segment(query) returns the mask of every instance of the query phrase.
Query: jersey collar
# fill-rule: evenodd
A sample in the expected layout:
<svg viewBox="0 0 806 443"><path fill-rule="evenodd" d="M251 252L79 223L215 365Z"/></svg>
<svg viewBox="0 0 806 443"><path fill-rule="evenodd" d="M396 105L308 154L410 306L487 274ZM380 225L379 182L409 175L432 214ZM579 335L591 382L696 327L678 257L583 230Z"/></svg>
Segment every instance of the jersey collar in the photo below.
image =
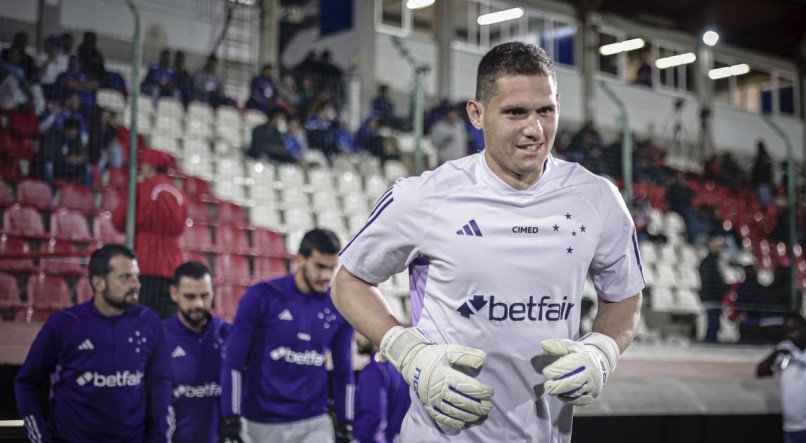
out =
<svg viewBox="0 0 806 443"><path fill-rule="evenodd" d="M486 182L493 188L509 195L527 195L536 193L545 186L554 168L555 160L550 152L543 164L543 172L539 180L530 187L525 190L517 190L513 188L499 177L491 170L483 152L481 152L479 158L482 179Z"/></svg>

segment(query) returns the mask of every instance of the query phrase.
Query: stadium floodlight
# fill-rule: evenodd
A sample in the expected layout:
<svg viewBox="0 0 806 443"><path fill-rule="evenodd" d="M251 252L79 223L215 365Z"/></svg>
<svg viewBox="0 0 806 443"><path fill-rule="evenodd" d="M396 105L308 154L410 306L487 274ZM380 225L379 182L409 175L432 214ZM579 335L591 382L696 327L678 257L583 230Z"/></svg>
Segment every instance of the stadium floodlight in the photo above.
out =
<svg viewBox="0 0 806 443"><path fill-rule="evenodd" d="M711 80L715 80L724 78L746 74L750 72L750 67L746 64L738 64L736 65L713 69L708 72L708 76Z"/></svg>
<svg viewBox="0 0 806 443"><path fill-rule="evenodd" d="M506 21L511 20L518 19L524 15L524 11L521 7L513 8L501 11L485 14L478 17L477 22L480 25L488 25Z"/></svg>
<svg viewBox="0 0 806 443"><path fill-rule="evenodd" d="M713 30L709 30L704 33L702 37L702 41L707 45L709 46L713 46L718 42L719 38L719 34Z"/></svg>
<svg viewBox="0 0 806 443"><path fill-rule="evenodd" d="M405 6L409 9L419 9L431 6L435 3L435 0L408 0Z"/></svg>
<svg viewBox="0 0 806 443"><path fill-rule="evenodd" d="M685 64L693 63L696 59L696 54L689 52L668 57L660 58L655 61L655 66L659 69L664 69Z"/></svg>
<svg viewBox="0 0 806 443"><path fill-rule="evenodd" d="M634 50L639 49L645 46L645 41L640 38L632 39L605 45L601 46L599 50L600 54L606 56L617 54L622 52L626 52Z"/></svg>

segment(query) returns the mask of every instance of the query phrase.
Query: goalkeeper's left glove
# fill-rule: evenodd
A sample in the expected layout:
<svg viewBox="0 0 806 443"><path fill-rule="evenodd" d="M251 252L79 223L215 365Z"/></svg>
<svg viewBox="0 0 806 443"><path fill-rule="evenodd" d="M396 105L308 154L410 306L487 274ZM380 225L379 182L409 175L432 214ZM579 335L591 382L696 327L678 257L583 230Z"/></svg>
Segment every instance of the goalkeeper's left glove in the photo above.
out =
<svg viewBox="0 0 806 443"><path fill-rule="evenodd" d="M352 424L348 422L338 422L335 426L335 443L350 443L353 439L352 428Z"/></svg>
<svg viewBox="0 0 806 443"><path fill-rule="evenodd" d="M581 406L590 404L602 391L604 385L616 367L620 353L618 346L613 339L601 333L592 332L587 334L577 341L565 339L551 339L542 341L541 346L548 354L562 357L541 371L547 380L544 385L545 393L556 396L563 402L574 405Z"/></svg>

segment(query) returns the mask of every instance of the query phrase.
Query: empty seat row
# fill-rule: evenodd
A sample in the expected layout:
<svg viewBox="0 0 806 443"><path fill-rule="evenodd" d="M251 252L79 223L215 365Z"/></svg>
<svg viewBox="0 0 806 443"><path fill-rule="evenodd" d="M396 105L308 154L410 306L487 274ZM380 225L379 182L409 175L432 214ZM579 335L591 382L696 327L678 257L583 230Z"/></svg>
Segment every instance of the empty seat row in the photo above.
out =
<svg viewBox="0 0 806 443"><path fill-rule="evenodd" d="M41 214L37 209L15 204L5 210L3 214L3 227L1 233L13 236L37 239L46 239L53 238L81 243L86 243L98 241L105 242L119 242L121 233L117 232L111 222L111 215L108 211L97 215L93 218L94 235L90 230L86 216L80 212L64 208L60 208L50 214L50 229L46 231Z"/></svg>
<svg viewBox="0 0 806 443"><path fill-rule="evenodd" d="M183 250L214 253L227 253L268 257L287 257L288 253L283 237L277 232L261 228L246 229L233 225L212 226L193 222L189 220L188 224L180 239L180 246Z"/></svg>

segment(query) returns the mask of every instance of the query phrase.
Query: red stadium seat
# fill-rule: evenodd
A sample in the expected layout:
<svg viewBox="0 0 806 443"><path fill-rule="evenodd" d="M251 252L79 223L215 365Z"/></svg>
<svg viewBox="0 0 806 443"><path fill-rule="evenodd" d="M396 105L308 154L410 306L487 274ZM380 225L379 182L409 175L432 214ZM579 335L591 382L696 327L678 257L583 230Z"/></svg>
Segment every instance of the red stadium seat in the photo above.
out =
<svg viewBox="0 0 806 443"><path fill-rule="evenodd" d="M0 207L5 207L10 205L14 203L14 200L12 194L11 187L4 181L0 180Z"/></svg>
<svg viewBox="0 0 806 443"><path fill-rule="evenodd" d="M94 295L93 290L90 284L88 277L83 276L77 280L75 288L76 294L76 299L77 304L83 303L92 299Z"/></svg>
<svg viewBox="0 0 806 443"><path fill-rule="evenodd" d="M188 211L187 216L196 222L203 223L210 223L212 218L211 216L210 207L208 203L204 201L191 199L188 203Z"/></svg>
<svg viewBox="0 0 806 443"><path fill-rule="evenodd" d="M114 226L111 219L111 212L105 211L100 214L96 215L93 221L93 232L96 239L103 243L124 244L126 240L125 233L119 232Z"/></svg>
<svg viewBox="0 0 806 443"><path fill-rule="evenodd" d="M200 178L192 176L188 176L184 178L183 183L182 190L186 197L192 200L196 199L213 200L213 198L210 192L208 183L204 180Z"/></svg>
<svg viewBox="0 0 806 443"><path fill-rule="evenodd" d="M215 248L212 239L209 227L201 224L191 222L183 232L179 240L180 246L183 250L206 252L214 252Z"/></svg>
<svg viewBox="0 0 806 443"><path fill-rule="evenodd" d="M221 254L215 257L214 270L215 275L214 279L216 283L222 283L246 285L250 284L252 280L249 269L248 263L245 257L241 255L231 254Z"/></svg>
<svg viewBox="0 0 806 443"><path fill-rule="evenodd" d="M61 254L57 257L41 258L41 266L44 271L51 274L66 275L84 275L86 272L84 266L86 262L86 258L81 255L76 247L71 243L63 240L51 239L41 250L42 253ZM72 254L70 255L62 255L64 254Z"/></svg>
<svg viewBox="0 0 806 443"><path fill-rule="evenodd" d="M47 210L54 208L52 203L53 197L50 186L46 182L35 179L25 179L18 184L17 189L17 202L23 205L30 206L38 209Z"/></svg>
<svg viewBox="0 0 806 443"><path fill-rule="evenodd" d="M60 195L59 206L64 207L86 213L94 213L98 210L95 205L95 200L93 191L86 187L74 184L69 184L60 188Z"/></svg>
<svg viewBox="0 0 806 443"><path fill-rule="evenodd" d="M35 208L14 204L3 213L3 231L10 235L32 238L44 238L48 237L45 231L41 215Z"/></svg>
<svg viewBox="0 0 806 443"><path fill-rule="evenodd" d="M113 167L108 170L109 173L108 186L120 190L126 190L128 186L128 168L124 167Z"/></svg>
<svg viewBox="0 0 806 443"><path fill-rule="evenodd" d="M214 313L232 323L236 315L239 302L243 295L243 288L238 286L230 285L218 285L215 289L215 304Z"/></svg>
<svg viewBox="0 0 806 443"><path fill-rule="evenodd" d="M116 189L112 187L106 187L101 192L101 205L100 209L103 211L108 211L112 212L120 205L121 199L120 190Z"/></svg>
<svg viewBox="0 0 806 443"><path fill-rule="evenodd" d="M285 260L281 258L265 257L256 257L254 264L254 272L256 280L266 280L286 275L288 272L286 265Z"/></svg>
<svg viewBox="0 0 806 443"><path fill-rule="evenodd" d="M255 228L252 232L252 251L254 255L269 257L287 257L288 255L284 238L281 234L267 229L259 228Z"/></svg>
<svg viewBox="0 0 806 443"><path fill-rule="evenodd" d="M216 233L216 251L223 253L250 254L252 249L250 248L246 230L232 225L222 225L217 228Z"/></svg>
<svg viewBox="0 0 806 443"><path fill-rule="evenodd" d="M217 213L216 222L222 225L230 224L238 226L247 226L249 223L247 214L243 207L231 202L225 201L220 201L217 206Z"/></svg>
<svg viewBox="0 0 806 443"><path fill-rule="evenodd" d="M12 319L16 321L26 321L31 314L30 303L20 300L20 293L16 278L12 275L0 271L0 316L3 320L8 319Z"/></svg>
<svg viewBox="0 0 806 443"><path fill-rule="evenodd" d="M29 244L23 239L3 234L0 238L0 255L16 254L26 254L30 253ZM33 272L38 270L31 258L16 258L14 259L0 259L0 270L15 272Z"/></svg>
<svg viewBox="0 0 806 443"><path fill-rule="evenodd" d="M209 261L207 257L204 253L197 251L188 251L184 250L182 256L184 262L191 261L196 261L201 263L209 267L210 265Z"/></svg>
<svg viewBox="0 0 806 443"><path fill-rule="evenodd" d="M94 239L89 230L87 220L82 213L72 210L64 208L63 207L51 214L50 230L52 236L58 239L66 240L76 242L89 242Z"/></svg>
<svg viewBox="0 0 806 443"><path fill-rule="evenodd" d="M42 272L30 276L27 283L27 290L28 298L31 302L34 312L33 321L44 321L52 313L60 309L68 307L72 304L70 293L67 282L63 278Z"/></svg>

